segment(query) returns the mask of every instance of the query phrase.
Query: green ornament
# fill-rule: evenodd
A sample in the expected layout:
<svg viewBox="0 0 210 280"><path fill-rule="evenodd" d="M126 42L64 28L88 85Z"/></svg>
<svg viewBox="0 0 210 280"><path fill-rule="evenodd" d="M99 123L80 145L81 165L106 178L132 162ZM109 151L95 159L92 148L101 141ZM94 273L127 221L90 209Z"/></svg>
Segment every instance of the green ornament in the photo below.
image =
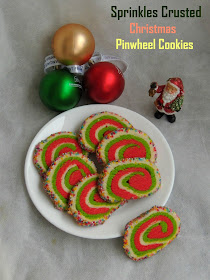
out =
<svg viewBox="0 0 210 280"><path fill-rule="evenodd" d="M70 73L66 70L55 70L45 75L40 84L39 94L40 98L44 105L50 109L57 111L65 111L74 107L78 104L82 94L82 87L79 78L73 74Z"/></svg>

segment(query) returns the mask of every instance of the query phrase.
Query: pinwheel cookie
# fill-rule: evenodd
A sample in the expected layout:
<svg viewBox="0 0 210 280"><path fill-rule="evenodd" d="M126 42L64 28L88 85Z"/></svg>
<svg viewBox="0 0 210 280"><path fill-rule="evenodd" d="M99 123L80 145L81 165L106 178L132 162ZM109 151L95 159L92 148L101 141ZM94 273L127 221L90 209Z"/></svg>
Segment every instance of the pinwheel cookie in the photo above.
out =
<svg viewBox="0 0 210 280"><path fill-rule="evenodd" d="M116 130L120 128L126 128L130 127L131 129L132 125L126 119L117 114L110 112L101 112L92 115L85 120L82 125L79 135L79 142L82 148L90 152L95 152L97 146L104 136L110 132Z"/></svg>
<svg viewBox="0 0 210 280"><path fill-rule="evenodd" d="M152 163L148 160L140 158L133 159L125 159L121 161L120 160L109 162L100 175L98 182L98 187L100 195L103 199L112 203L121 201L122 200L136 199L148 196L154 193L160 188L161 184L161 179L159 171L157 167Z"/></svg>
<svg viewBox="0 0 210 280"><path fill-rule="evenodd" d="M173 240L174 240L180 231L180 219L175 212L170 209L166 207L159 207L155 206L148 211L142 214L138 217L132 220L127 224L125 228L124 239L124 243L123 247L128 257L135 261L138 261L152 256L169 244Z"/></svg>
<svg viewBox="0 0 210 280"><path fill-rule="evenodd" d="M87 152L83 150L82 150L77 141L77 137L75 133L71 132L59 132L51 135L47 138L36 145L34 152L34 154L33 161L41 176L44 177L45 174L52 162L59 156L64 153L71 152L76 152L80 153L87 154Z"/></svg>
<svg viewBox="0 0 210 280"><path fill-rule="evenodd" d="M93 174L95 175L90 175L82 179L77 185L73 187L70 193L69 200L69 206L68 213L73 216L78 224L82 226L94 226L102 224L109 218L111 214L115 211L122 205L126 202L125 201L116 203L109 203L103 200L98 193L97 184L98 174Z"/></svg>
<svg viewBox="0 0 210 280"><path fill-rule="evenodd" d="M144 158L148 159L152 162L156 162L157 155L157 151L154 143L147 134L139 130L135 129L125 128L127 129L121 129L112 132L106 135L99 144L97 148L96 153L97 158L100 163L106 164L110 161L117 160L121 160L125 158Z"/></svg>
<svg viewBox="0 0 210 280"><path fill-rule="evenodd" d="M62 155L55 160L49 168L44 179L43 186L45 190L50 197L54 204L57 209L62 210L67 210L68 206L69 193L73 186L77 184L82 178L90 174L94 174L97 172L94 163L84 155L77 153L67 153Z"/></svg>

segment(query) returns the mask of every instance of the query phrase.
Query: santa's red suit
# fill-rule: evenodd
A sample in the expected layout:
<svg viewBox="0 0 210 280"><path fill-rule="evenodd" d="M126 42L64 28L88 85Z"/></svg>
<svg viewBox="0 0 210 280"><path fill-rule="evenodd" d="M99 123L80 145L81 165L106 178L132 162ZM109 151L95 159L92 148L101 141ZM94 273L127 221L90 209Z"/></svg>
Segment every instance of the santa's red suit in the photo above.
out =
<svg viewBox="0 0 210 280"><path fill-rule="evenodd" d="M177 91L176 92L171 94L166 91L166 85L157 86L155 89L156 92L160 94L158 98L154 102L156 107L158 111L167 115L171 115L181 110L181 109L183 102L184 92L182 80L179 78L171 78L166 82L170 85L177 89Z"/></svg>

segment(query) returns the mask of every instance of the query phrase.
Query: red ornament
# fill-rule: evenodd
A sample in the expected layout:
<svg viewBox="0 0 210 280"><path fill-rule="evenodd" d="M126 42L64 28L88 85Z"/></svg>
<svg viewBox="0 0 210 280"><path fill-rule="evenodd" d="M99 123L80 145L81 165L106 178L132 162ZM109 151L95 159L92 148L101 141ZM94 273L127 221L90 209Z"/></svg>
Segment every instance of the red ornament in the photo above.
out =
<svg viewBox="0 0 210 280"><path fill-rule="evenodd" d="M91 66L89 70L85 73L84 78L84 88L91 99L98 103L108 103L113 101L117 99L122 93L124 89L125 81L122 73L120 69L113 64L109 62L100 62Z"/></svg>

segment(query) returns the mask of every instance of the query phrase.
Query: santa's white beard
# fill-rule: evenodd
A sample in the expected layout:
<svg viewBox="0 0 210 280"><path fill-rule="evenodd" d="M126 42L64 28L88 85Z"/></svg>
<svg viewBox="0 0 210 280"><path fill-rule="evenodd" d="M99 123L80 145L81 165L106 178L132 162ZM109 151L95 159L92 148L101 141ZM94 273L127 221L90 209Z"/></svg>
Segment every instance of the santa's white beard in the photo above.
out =
<svg viewBox="0 0 210 280"><path fill-rule="evenodd" d="M178 89L177 92L176 92L172 94L166 91L166 89L164 89L162 97L163 101L163 104L165 107L166 103L169 103L175 99L179 93Z"/></svg>

